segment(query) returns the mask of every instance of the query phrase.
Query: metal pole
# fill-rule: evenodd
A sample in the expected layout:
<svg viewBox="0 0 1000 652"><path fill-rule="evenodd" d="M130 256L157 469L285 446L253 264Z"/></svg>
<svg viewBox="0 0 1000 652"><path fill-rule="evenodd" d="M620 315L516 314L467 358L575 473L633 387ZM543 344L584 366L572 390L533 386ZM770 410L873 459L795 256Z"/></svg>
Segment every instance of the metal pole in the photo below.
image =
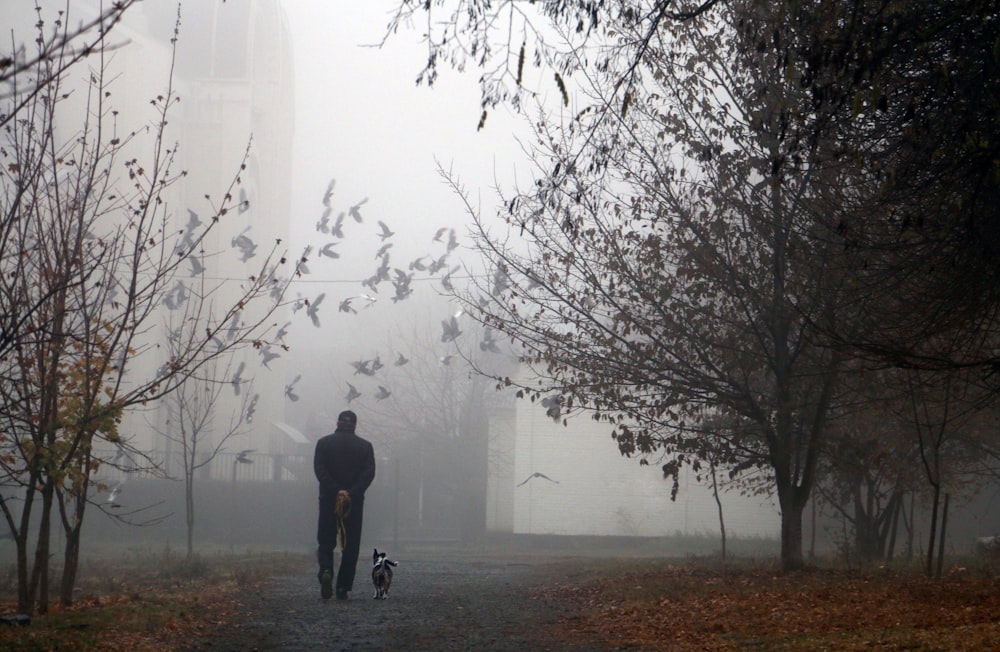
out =
<svg viewBox="0 0 1000 652"><path fill-rule="evenodd" d="M398 529L399 523L399 471L400 467L398 458L394 460L394 483L393 506L393 551L399 551L399 533Z"/></svg>

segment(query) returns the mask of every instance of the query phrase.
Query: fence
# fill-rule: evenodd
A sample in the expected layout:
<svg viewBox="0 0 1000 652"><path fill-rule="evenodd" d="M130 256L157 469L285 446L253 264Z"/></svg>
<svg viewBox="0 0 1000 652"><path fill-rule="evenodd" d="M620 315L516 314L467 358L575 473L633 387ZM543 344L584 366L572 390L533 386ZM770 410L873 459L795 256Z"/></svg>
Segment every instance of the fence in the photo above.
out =
<svg viewBox="0 0 1000 652"><path fill-rule="evenodd" d="M249 452L219 452L209 460L202 458L194 472L196 479L236 482L269 482L314 481L311 456ZM100 457L112 461L102 465L96 477L105 482L161 477L180 478L185 476L183 454L178 451L153 451L146 454L146 459L126 454L111 454Z"/></svg>

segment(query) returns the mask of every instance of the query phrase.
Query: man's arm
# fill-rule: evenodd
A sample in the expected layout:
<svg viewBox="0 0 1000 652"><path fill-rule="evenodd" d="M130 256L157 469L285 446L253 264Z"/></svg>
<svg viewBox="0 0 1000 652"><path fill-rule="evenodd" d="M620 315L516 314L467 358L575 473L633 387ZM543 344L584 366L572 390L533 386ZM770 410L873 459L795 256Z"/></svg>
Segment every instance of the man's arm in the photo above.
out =
<svg viewBox="0 0 1000 652"><path fill-rule="evenodd" d="M334 494L337 488L335 480L331 474L327 462L327 457L328 453L322 439L317 442L314 454L314 472L320 484L321 493L326 494Z"/></svg>
<svg viewBox="0 0 1000 652"><path fill-rule="evenodd" d="M364 494L373 481L376 469L373 446L369 443L367 444L361 469L354 484L349 490L352 498L365 495Z"/></svg>

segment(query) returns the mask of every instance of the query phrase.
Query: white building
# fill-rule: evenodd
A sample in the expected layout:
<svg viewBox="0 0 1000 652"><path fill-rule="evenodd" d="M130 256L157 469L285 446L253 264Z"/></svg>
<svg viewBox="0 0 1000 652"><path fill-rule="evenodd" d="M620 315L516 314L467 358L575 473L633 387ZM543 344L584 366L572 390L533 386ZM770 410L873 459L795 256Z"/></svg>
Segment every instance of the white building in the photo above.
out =
<svg viewBox="0 0 1000 652"><path fill-rule="evenodd" d="M716 535L720 532L718 509L710 487L697 483L690 472L682 473L680 490L675 501L670 500L671 482L663 479L659 465L641 466L637 459L623 458L611 436L611 426L583 415L570 417L566 426L549 417L544 406L521 399L514 404L512 417L492 419L487 516L487 530L528 534L667 536L677 535ZM745 497L734 491L721 493L727 536L777 538L780 531L780 518L776 502L765 497Z"/></svg>

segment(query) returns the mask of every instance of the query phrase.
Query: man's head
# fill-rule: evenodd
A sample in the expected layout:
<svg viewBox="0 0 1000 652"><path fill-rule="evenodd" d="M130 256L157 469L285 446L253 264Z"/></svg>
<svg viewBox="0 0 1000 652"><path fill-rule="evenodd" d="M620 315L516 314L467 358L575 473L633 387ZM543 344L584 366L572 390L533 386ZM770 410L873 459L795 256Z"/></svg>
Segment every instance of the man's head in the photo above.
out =
<svg viewBox="0 0 1000 652"><path fill-rule="evenodd" d="M357 422L357 416L352 410L345 410L338 415L337 424L337 430L341 430L350 432L354 432Z"/></svg>

